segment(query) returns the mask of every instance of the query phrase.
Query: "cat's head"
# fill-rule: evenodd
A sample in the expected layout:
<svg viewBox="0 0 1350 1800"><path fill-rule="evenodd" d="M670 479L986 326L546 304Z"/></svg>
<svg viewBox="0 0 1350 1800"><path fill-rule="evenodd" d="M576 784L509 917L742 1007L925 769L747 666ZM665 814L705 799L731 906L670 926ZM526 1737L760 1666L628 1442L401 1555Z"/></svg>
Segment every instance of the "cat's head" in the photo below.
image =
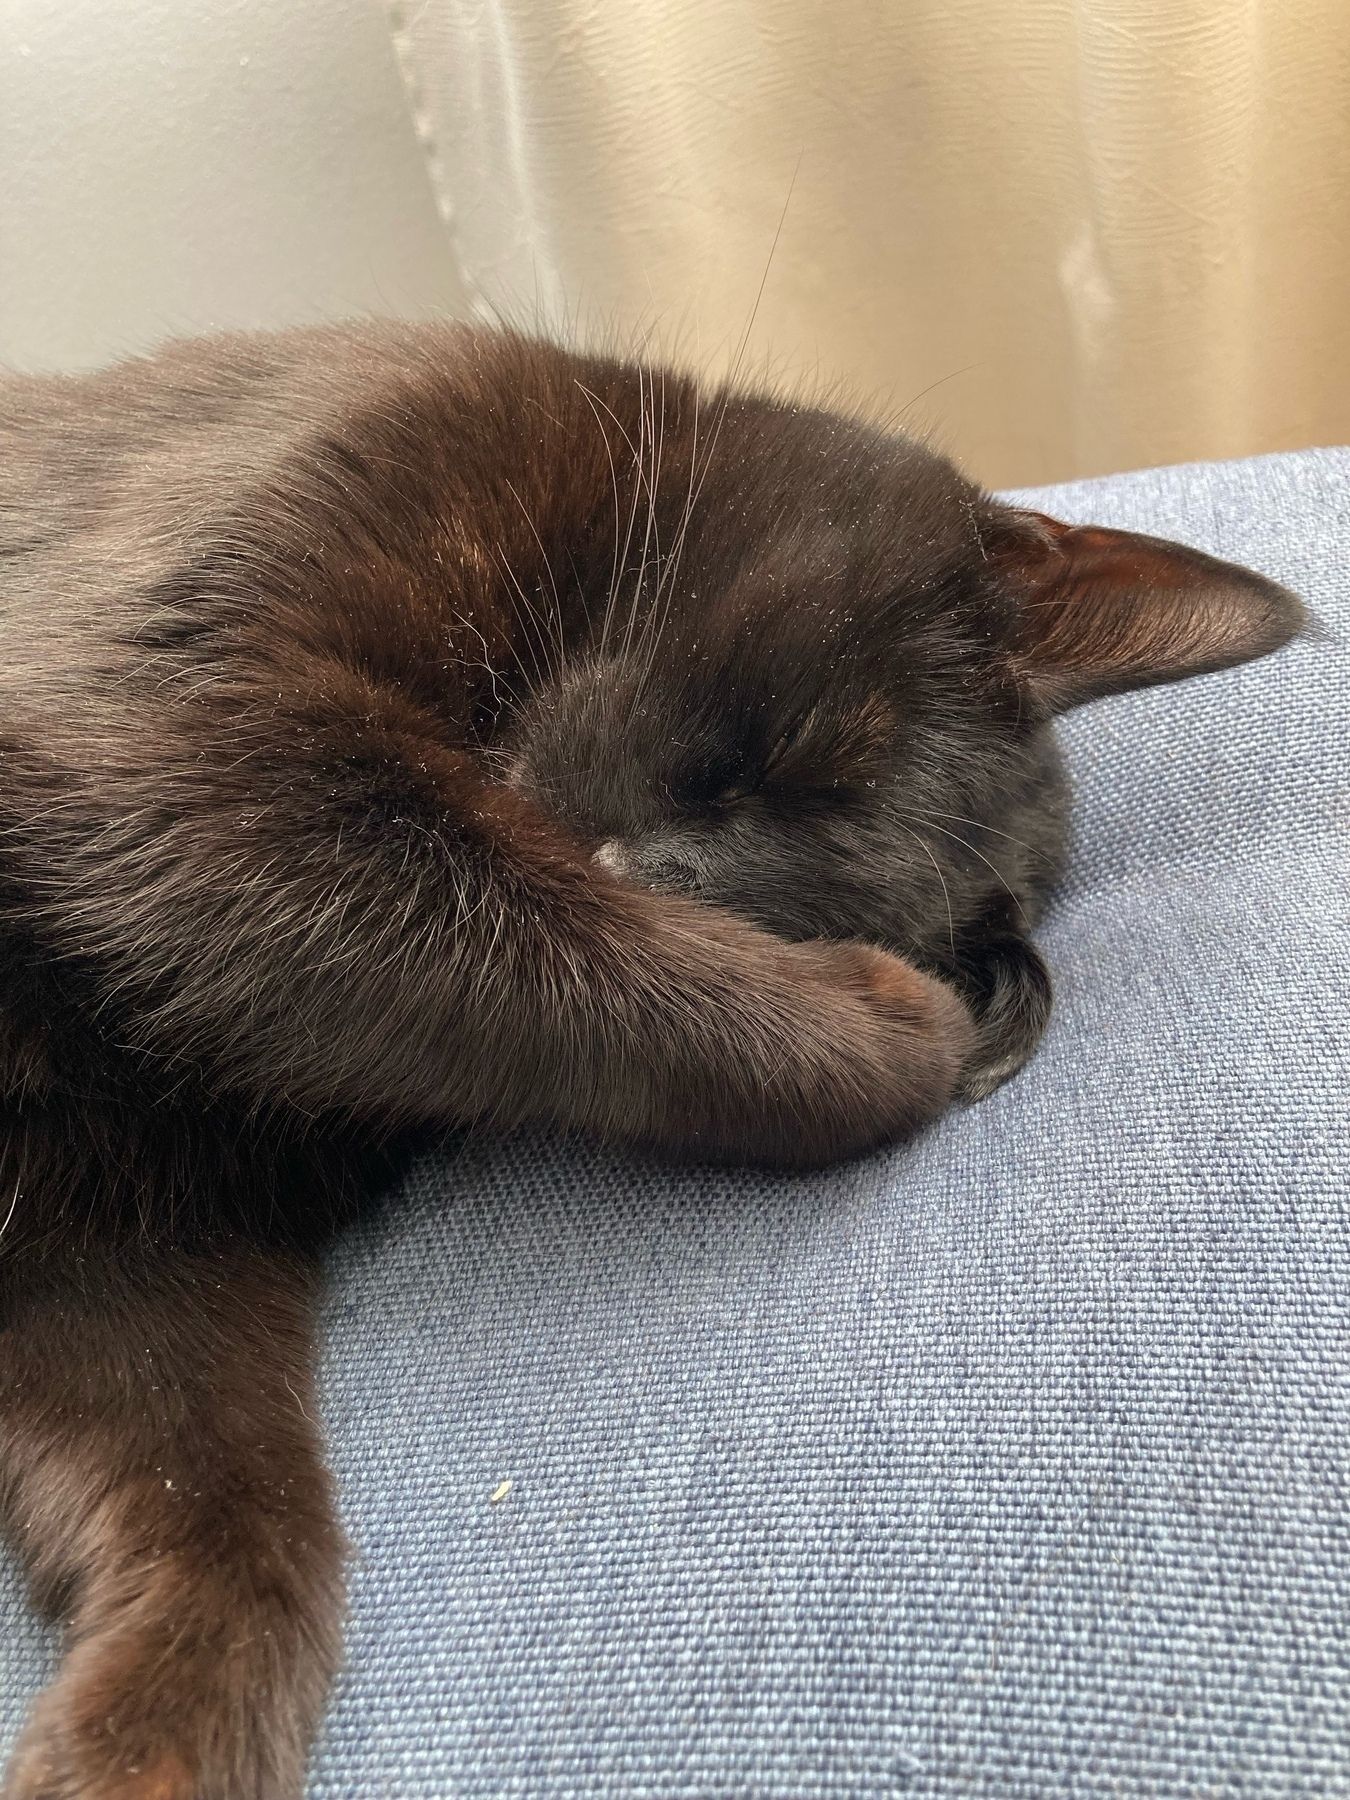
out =
<svg viewBox="0 0 1350 1800"><path fill-rule="evenodd" d="M1230 666L1279 646L1298 628L1299 602L1271 581L1188 548L1125 532L1067 525L995 502L924 446L824 413L748 399L727 404L711 449L695 446L677 419L630 498L616 489L614 538L568 552L590 583L587 638L524 710L510 741L512 779L588 843L601 867L652 887L691 892L784 935L868 938L922 955L1000 906L1032 911L1061 854L1061 798L1048 722L1056 711L1104 694Z"/></svg>

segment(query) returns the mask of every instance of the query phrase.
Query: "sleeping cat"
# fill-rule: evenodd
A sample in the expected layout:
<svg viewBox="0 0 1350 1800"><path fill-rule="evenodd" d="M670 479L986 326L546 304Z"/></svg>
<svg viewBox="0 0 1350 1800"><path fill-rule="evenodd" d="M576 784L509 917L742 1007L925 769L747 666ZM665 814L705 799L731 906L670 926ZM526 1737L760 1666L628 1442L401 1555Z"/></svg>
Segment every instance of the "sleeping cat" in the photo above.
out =
<svg viewBox="0 0 1350 1800"><path fill-rule="evenodd" d="M343 1549L321 1456L311 1365L316 1256L411 1131L547 1120L678 1157L818 1165L915 1132L954 1099L981 1097L1031 1056L1051 1004L1047 973L1027 935L1061 859L1065 797L1049 723L1057 710L1108 692L1219 668L1271 651L1298 628L1298 601L1263 577L1151 538L1065 525L997 503L924 446L824 412L699 387L682 376L462 327L369 325L190 343L92 377L10 380L0 400L0 1501L38 1602L68 1622L66 1660L35 1707L3 1788L5 1800L295 1800L340 1643Z"/></svg>

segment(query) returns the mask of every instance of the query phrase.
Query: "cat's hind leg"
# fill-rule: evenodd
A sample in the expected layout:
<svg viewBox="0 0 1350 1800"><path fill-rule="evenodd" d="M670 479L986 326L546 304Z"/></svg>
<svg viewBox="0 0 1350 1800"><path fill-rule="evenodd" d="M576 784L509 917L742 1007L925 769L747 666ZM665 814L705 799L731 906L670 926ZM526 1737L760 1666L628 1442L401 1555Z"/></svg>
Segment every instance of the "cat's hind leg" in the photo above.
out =
<svg viewBox="0 0 1350 1800"><path fill-rule="evenodd" d="M26 1563L36 1597L66 1622L65 1655L54 1681L37 1700L3 1783L3 1800L300 1800L308 1749L339 1654L344 1550L321 1457L311 1376L313 1275L302 1262L240 1247L197 1253L148 1249L104 1261L93 1253L52 1268L0 1271L0 1485L8 1534Z"/></svg>

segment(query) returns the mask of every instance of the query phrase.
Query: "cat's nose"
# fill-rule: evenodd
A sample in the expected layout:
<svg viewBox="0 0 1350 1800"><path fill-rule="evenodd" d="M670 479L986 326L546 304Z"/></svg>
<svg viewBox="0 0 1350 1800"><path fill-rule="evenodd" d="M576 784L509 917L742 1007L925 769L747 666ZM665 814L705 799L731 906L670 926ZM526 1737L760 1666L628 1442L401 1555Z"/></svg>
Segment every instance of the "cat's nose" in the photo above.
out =
<svg viewBox="0 0 1350 1800"><path fill-rule="evenodd" d="M684 847L659 837L639 837L635 839L611 838L603 841L591 859L615 876L660 893L697 895L703 888L703 872Z"/></svg>
<svg viewBox="0 0 1350 1800"><path fill-rule="evenodd" d="M622 877L630 873L631 863L625 845L618 838L611 838L602 843L594 853L592 860L612 874Z"/></svg>

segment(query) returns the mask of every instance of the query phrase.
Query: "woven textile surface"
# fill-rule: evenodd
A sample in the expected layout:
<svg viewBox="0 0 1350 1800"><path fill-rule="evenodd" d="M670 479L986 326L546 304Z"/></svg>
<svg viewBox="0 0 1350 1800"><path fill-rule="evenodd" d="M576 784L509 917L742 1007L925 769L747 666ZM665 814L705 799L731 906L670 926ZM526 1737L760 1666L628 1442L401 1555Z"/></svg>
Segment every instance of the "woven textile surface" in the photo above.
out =
<svg viewBox="0 0 1350 1800"><path fill-rule="evenodd" d="M903 1149L809 1178L669 1170L539 1136L472 1144L426 1161L336 1256L324 1341L326 1409L356 1560L347 1665L314 1766L313 1800L592 1796L816 1797L1350 1795L1350 877L1350 452L1313 452L1074 484L1035 497L1048 510L1182 537L1270 572L1303 593L1325 628L1262 664L1085 708L1062 727L1078 786L1076 855L1041 938L1057 978L1057 1012L1040 1056L1016 1082ZM54 1653L0 1564L0 1748Z"/></svg>

